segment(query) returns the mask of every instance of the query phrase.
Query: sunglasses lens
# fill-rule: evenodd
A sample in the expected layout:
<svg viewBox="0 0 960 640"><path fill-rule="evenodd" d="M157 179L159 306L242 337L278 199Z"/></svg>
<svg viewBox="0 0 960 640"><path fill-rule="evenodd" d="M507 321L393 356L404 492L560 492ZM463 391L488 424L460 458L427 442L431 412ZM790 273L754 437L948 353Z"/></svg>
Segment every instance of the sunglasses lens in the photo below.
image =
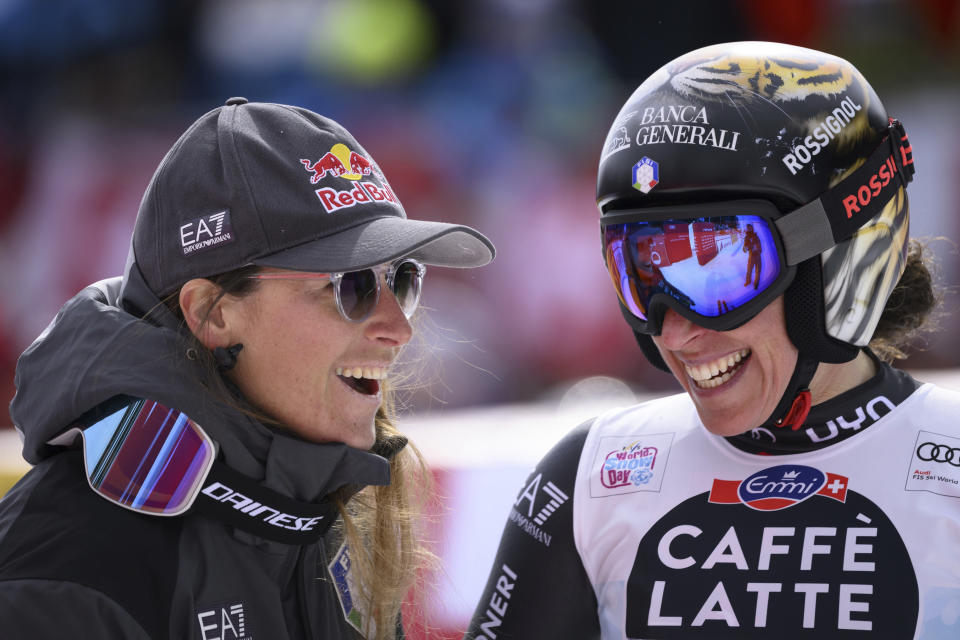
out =
<svg viewBox="0 0 960 640"><path fill-rule="evenodd" d="M91 487L107 499L137 511L162 515L176 515L189 507L213 463L215 451L212 441L184 414L149 400L137 399L82 430L87 474Z"/></svg>
<svg viewBox="0 0 960 640"><path fill-rule="evenodd" d="M775 282L781 273L781 263L773 230L765 218L749 215L738 215L690 220L645 221L605 226L603 232L604 248L607 267L620 300L638 319L646 321L651 299L655 294L665 294L693 312L706 317L721 316L752 301Z"/></svg>
<svg viewBox="0 0 960 640"><path fill-rule="evenodd" d="M371 268L362 270L344 273L340 282L340 301L345 314L353 321L360 321L366 318L377 304L377 275Z"/></svg>
<svg viewBox="0 0 960 640"><path fill-rule="evenodd" d="M415 262L405 261L397 266L393 282L393 291L403 312L407 318L411 317L417 308L421 294L423 277L420 268Z"/></svg>

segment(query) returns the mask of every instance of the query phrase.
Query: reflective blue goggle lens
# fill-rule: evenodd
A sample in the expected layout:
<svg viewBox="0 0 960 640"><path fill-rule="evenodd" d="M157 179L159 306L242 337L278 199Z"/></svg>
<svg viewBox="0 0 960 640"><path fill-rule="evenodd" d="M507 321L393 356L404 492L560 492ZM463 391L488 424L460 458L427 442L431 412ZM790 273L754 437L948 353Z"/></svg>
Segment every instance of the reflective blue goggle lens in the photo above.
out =
<svg viewBox="0 0 960 640"><path fill-rule="evenodd" d="M182 413L150 400L133 399L129 403L90 425L81 427L86 471L90 485L100 495L122 506L141 512L158 515L177 515L190 507L212 466L216 453L215 445L199 426Z"/></svg>
<svg viewBox="0 0 960 640"><path fill-rule="evenodd" d="M752 301L773 284L781 273L781 260L770 223L762 216L736 215L682 220L647 221L605 225L603 229L604 254L608 270L621 302L640 320L647 322L651 299L657 294L665 294L690 311L705 317L721 316Z"/></svg>

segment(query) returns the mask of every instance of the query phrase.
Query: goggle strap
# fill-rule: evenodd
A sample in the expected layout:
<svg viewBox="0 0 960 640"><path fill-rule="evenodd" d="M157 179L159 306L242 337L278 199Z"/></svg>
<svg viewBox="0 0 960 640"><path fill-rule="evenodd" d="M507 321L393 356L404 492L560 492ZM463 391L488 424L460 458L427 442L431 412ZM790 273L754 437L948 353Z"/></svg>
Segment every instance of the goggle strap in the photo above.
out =
<svg viewBox="0 0 960 640"><path fill-rule="evenodd" d="M332 502L310 503L300 502L263 486L256 481L234 470L217 460L213 465L194 503L194 508L239 529L266 539L288 544L303 545L314 543L321 539L339 515L336 507Z"/></svg>
<svg viewBox="0 0 960 640"><path fill-rule="evenodd" d="M900 120L890 119L887 137L860 167L817 199L774 221L783 238L787 265L795 265L851 238L860 227L881 213L895 189L906 186L912 179L915 171L912 149Z"/></svg>
<svg viewBox="0 0 960 640"><path fill-rule="evenodd" d="M828 216L821 199L818 198L786 215L776 219L774 223L780 233L784 245L785 255L785 260L788 265L796 265L831 248L836 244Z"/></svg>

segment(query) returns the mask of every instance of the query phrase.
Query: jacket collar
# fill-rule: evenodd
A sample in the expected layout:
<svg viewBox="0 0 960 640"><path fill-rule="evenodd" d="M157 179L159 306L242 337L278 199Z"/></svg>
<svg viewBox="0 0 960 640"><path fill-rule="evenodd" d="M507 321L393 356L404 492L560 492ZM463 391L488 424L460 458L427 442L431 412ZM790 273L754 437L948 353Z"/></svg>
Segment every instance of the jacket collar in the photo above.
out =
<svg viewBox="0 0 960 640"><path fill-rule="evenodd" d="M156 300L147 322L119 306L120 277L93 284L65 304L55 319L19 359L16 374L17 392L11 405L11 416L24 441L23 457L34 465L57 451L46 442L67 428L82 413L119 394L152 399L186 413L218 443L226 465L294 499L314 502L340 487L389 484L389 463L383 455L353 448L341 443L310 443L278 428L268 427L235 406L214 400L204 386L205 374L197 363L187 358L188 344L172 314ZM150 303L141 295L136 306ZM397 451L388 449L377 452L390 455ZM136 312L136 307L128 301L126 307Z"/></svg>

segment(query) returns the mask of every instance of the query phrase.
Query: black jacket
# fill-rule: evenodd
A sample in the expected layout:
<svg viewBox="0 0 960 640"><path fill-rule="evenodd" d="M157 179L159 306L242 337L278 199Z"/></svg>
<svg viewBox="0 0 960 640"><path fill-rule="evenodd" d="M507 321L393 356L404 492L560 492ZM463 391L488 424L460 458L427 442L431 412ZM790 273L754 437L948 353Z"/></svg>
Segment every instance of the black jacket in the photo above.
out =
<svg viewBox="0 0 960 640"><path fill-rule="evenodd" d="M336 527L320 542L301 546L267 540L195 511L173 518L143 515L112 504L91 491L86 481L81 452L45 444L84 412L119 394L151 399L185 412L218 443L222 463L269 489L300 502L317 503L336 488L389 483L389 463L384 457L338 444L315 444L267 427L234 408L213 402L198 382L201 374L186 356L186 345L171 315L161 308L154 311L155 322L146 322L119 307L120 278L89 286L64 306L54 321L18 361L16 394L10 413L24 440L24 457L35 466L0 502L0 626L2 638L39 640L69 637L114 638L243 639L360 638L348 620L341 602L350 603L342 571L330 572L331 562L346 567ZM130 291L129 281L124 300L148 300L142 287Z"/></svg>

